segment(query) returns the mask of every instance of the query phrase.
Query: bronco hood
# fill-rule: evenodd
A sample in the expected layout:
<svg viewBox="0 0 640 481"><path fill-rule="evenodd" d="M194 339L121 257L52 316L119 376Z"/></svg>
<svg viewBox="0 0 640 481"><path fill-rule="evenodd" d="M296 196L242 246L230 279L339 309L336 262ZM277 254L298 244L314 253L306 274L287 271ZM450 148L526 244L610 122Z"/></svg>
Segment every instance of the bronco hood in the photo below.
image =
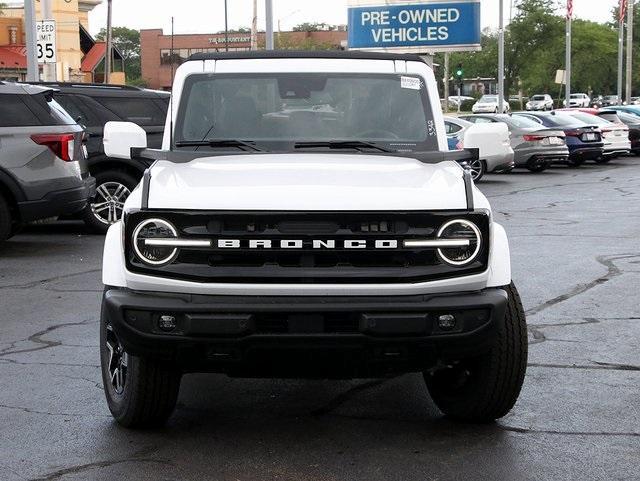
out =
<svg viewBox="0 0 640 481"><path fill-rule="evenodd" d="M160 209L310 211L447 210L467 208L463 171L457 163L450 161L433 164L426 164L414 159L388 156L351 154L306 153L302 154L257 154L203 157L186 163L159 161L152 167L149 188L148 207Z"/></svg>

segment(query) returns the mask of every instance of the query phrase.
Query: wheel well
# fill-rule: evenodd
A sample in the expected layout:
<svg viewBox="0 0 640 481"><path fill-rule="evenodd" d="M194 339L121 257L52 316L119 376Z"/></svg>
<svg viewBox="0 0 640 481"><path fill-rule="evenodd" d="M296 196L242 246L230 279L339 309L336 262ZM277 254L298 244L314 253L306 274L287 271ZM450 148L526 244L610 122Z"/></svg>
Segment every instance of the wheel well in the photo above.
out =
<svg viewBox="0 0 640 481"><path fill-rule="evenodd" d="M112 161L105 161L93 165L89 168L91 175L95 175L103 172L110 171L117 171L125 173L133 177L138 180L142 178L144 171L143 169L139 169L128 164L122 162Z"/></svg>

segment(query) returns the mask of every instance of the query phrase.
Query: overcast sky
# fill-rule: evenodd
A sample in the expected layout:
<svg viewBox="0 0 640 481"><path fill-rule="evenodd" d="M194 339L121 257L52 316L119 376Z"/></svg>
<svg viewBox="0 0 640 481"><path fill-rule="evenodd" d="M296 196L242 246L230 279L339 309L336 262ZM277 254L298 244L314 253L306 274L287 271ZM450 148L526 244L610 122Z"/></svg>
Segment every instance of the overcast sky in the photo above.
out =
<svg viewBox="0 0 640 481"><path fill-rule="evenodd" d="M166 34L170 32L171 16L175 16L175 33L211 33L224 29L224 0L182 0L178 1L156 0L113 0L113 26L125 26L136 29L149 28L164 28ZM279 18L282 30L290 30L292 26L305 22L324 22L332 24L345 24L347 20L347 0L273 0L274 10L274 28L277 28L277 22ZM610 20L612 8L617 4L619 0L574 0L574 12L577 17L602 22ZM228 0L229 12L229 27L249 26L251 21L252 0ZM498 23L498 10L499 0L481 0L482 6L481 22L483 27L496 27ZM91 32L95 34L106 24L106 1L90 13ZM264 0L258 0L259 10L259 28L264 29ZM504 0L505 8L505 22L508 22L510 11L510 0ZM560 5L565 1L559 0Z"/></svg>

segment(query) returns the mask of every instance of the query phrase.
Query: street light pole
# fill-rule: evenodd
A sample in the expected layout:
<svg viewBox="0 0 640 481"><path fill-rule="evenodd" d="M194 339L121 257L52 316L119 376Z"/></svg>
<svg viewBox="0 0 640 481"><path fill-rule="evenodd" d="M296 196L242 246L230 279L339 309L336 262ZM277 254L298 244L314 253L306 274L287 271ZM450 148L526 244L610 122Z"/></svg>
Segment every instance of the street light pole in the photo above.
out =
<svg viewBox="0 0 640 481"><path fill-rule="evenodd" d="M498 71L498 108L500 113L504 113L504 21L503 0L499 0L499 48Z"/></svg>
<svg viewBox="0 0 640 481"><path fill-rule="evenodd" d="M24 0L26 49L27 71L26 82L35 82L39 80L39 73L37 57L36 40L36 35L35 0Z"/></svg>
<svg viewBox="0 0 640 481"><path fill-rule="evenodd" d="M449 74L450 68L450 53L445 51L444 56L444 79L443 77L444 85L444 98L445 100L443 108L446 114L449 110L449 80L450 72Z"/></svg>
<svg viewBox="0 0 640 481"><path fill-rule="evenodd" d="M224 0L224 6L225 26L225 51L229 52L229 42L228 21L228 9L227 0Z"/></svg>
<svg viewBox="0 0 640 481"><path fill-rule="evenodd" d="M618 38L618 57L617 86L618 104L622 104L623 92L623 75L624 53L623 55L624 47L624 17L620 11L619 17Z"/></svg>
<svg viewBox="0 0 640 481"><path fill-rule="evenodd" d="M112 0L108 0L107 5L107 22L106 41L105 62L104 83L106 84L110 83L110 76L112 68Z"/></svg>
<svg viewBox="0 0 640 481"><path fill-rule="evenodd" d="M273 19L273 13L272 0L265 0L265 9L266 31L266 38L265 42L266 50L274 50L274 42Z"/></svg>
<svg viewBox="0 0 640 481"><path fill-rule="evenodd" d="M631 104L632 90L632 73L633 51L633 42L634 4L634 0L629 0L627 8L627 35L626 68L626 100L627 104Z"/></svg>
<svg viewBox="0 0 640 481"><path fill-rule="evenodd" d="M569 108L570 106L571 82L571 25L571 13L568 12L566 22L566 64L565 83L566 91L565 89L566 107Z"/></svg>
<svg viewBox="0 0 640 481"><path fill-rule="evenodd" d="M43 77L45 81L54 82L57 80L57 65L54 63L45 63L43 66ZM52 0L42 0L42 20L53 20L53 11Z"/></svg>
<svg viewBox="0 0 640 481"><path fill-rule="evenodd" d="M251 29L251 45L250 50L257 50L257 0L253 0L253 11Z"/></svg>

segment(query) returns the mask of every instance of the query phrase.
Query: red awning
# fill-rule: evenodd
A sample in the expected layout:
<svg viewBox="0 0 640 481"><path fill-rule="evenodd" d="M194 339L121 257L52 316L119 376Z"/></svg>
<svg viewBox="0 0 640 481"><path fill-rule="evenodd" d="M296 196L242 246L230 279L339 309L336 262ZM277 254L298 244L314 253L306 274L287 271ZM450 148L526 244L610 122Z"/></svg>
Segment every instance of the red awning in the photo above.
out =
<svg viewBox="0 0 640 481"><path fill-rule="evenodd" d="M106 42L97 42L89 51L82 60L81 65L81 70L84 72L93 72L100 62L102 61L105 56L106 50Z"/></svg>
<svg viewBox="0 0 640 481"><path fill-rule="evenodd" d="M0 46L0 69L27 69L26 52L26 46L13 45L11 46Z"/></svg>

